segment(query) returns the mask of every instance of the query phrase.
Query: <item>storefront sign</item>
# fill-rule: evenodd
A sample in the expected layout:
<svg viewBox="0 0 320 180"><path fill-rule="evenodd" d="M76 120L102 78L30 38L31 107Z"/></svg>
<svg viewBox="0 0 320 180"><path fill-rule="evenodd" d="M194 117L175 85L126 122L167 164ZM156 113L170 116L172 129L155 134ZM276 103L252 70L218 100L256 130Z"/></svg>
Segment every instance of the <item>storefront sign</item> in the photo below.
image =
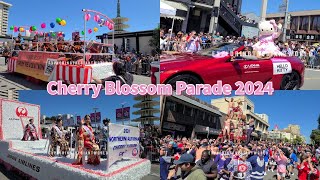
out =
<svg viewBox="0 0 320 180"><path fill-rule="evenodd" d="M172 130L181 131L185 131L186 129L187 128L183 125L181 125L173 123L168 122L164 122L163 124L163 128L165 129Z"/></svg>
<svg viewBox="0 0 320 180"><path fill-rule="evenodd" d="M57 59L59 58L59 54L58 53L38 52L34 52L20 51L19 54L18 59L16 65L16 72L19 73L44 81L48 81L50 74L52 71L52 66L53 59ZM47 62L49 58L50 62Z"/></svg>
<svg viewBox="0 0 320 180"><path fill-rule="evenodd" d="M115 124L109 124L109 128L108 147L108 163L107 168L108 168L113 165L116 161L120 160L123 158L139 158L139 145L140 133L140 129L135 127Z"/></svg>

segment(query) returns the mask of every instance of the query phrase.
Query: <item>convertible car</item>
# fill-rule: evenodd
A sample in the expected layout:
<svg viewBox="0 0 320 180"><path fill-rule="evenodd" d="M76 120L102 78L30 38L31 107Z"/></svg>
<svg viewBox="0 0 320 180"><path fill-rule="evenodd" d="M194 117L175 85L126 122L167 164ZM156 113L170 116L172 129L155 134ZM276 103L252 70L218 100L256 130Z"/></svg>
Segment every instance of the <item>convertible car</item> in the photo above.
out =
<svg viewBox="0 0 320 180"><path fill-rule="evenodd" d="M192 53L162 54L160 61L160 70L157 68L153 68L153 71L161 71L160 72L160 81L158 81L159 76L151 78L153 83L171 84L174 88L177 81L183 81L189 84L216 84L219 79L225 84L230 84L235 91L236 89L235 82L240 81L245 82L250 81L255 82L260 81L265 84L272 81L274 90L292 90L302 88L304 81L304 65L300 59L296 57L273 57L269 59L262 59L243 56L234 56L238 53L244 52L245 47L232 43L221 43L211 48L203 50L197 53L191 54ZM223 56L219 56L219 54L224 54ZM153 72L152 75L157 73Z"/></svg>

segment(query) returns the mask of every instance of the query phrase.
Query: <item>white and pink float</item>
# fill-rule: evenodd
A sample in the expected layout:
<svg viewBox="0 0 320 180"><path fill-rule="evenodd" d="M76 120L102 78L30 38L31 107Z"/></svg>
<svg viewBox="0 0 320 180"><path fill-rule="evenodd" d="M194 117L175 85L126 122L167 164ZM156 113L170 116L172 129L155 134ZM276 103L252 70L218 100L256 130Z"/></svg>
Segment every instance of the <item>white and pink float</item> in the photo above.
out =
<svg viewBox="0 0 320 180"><path fill-rule="evenodd" d="M21 141L23 134L23 128L28 122L30 118L34 119L34 124L37 128L38 135L41 138L40 117L40 106L16 101L0 99L0 153L0 163L5 165L6 169L13 172L32 179L117 179L121 180L126 179L140 179L144 176L150 173L151 165L149 160L139 158L139 150L138 146L132 146L133 140L138 138L131 138L129 142L114 141L118 138L111 138L108 148L108 154L110 157L106 159L101 159L100 165L96 166L86 164L82 165L71 165L75 161L73 151L66 157L48 157L47 152L47 139L41 139L39 141ZM117 125L112 125L109 136L122 137L127 133L131 131L133 136L139 136L139 130L132 127ZM121 143L130 144L132 145L125 149L129 153L123 153L124 149L114 148L119 147ZM121 151L121 160L114 156Z"/></svg>
<svg viewBox="0 0 320 180"><path fill-rule="evenodd" d="M105 78L114 74L112 68L112 62L105 62L95 63L89 62L90 56L110 56L114 60L114 51L113 47L114 41L114 22L107 16L99 12L93 10L83 9L84 17L84 32L86 32L87 26L87 22L92 18L90 14L94 14L94 20L100 23L98 25L102 27L107 26L112 32L112 44L86 41L86 33L83 33L83 40L84 44L83 47L84 53L72 53L48 52L38 51L40 45L37 42L37 47L35 51L19 51L18 56L10 58L8 62L8 72L17 73L22 74L33 79L47 82L60 80L68 84L86 84L91 83L93 77L100 79ZM88 48L93 45L96 45L102 47L106 47L111 50L107 53L86 52ZM61 57L61 54L72 56L73 55L82 56L82 59L74 63L74 65L67 63L68 58ZM90 28L89 33L93 31ZM14 30L12 36L14 38Z"/></svg>

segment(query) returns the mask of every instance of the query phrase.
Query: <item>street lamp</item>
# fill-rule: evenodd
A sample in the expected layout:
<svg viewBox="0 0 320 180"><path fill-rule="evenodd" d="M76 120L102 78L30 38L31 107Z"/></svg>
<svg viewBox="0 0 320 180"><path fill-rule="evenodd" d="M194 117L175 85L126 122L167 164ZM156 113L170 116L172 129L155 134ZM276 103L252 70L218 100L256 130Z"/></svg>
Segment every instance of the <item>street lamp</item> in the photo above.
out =
<svg viewBox="0 0 320 180"><path fill-rule="evenodd" d="M122 125L124 125L124 105L128 103L127 102L123 102L122 104L121 102L122 108L122 119L121 117L122 121Z"/></svg>

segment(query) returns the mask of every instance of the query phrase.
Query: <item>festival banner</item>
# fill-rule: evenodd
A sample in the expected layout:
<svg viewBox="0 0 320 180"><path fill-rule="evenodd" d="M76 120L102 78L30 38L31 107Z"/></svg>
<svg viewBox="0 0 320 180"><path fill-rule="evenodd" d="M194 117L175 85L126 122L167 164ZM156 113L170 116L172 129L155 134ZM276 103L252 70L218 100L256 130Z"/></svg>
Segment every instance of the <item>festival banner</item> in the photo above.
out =
<svg viewBox="0 0 320 180"><path fill-rule="evenodd" d="M81 116L77 116L76 118L78 126L80 123L81 125Z"/></svg>
<svg viewBox="0 0 320 180"><path fill-rule="evenodd" d="M96 112L96 115L95 113L91 113L90 115L91 123L94 123L97 124L95 123L100 124L101 122L101 112Z"/></svg>
<svg viewBox="0 0 320 180"><path fill-rule="evenodd" d="M50 73L50 70L54 69L55 64L53 59L57 59L59 58L59 54L58 53L38 52L30 52L21 51L19 54L18 59L16 63L16 68L15 72L29 76L43 81L48 81L50 75L49 75L52 71ZM49 61L51 62L46 62Z"/></svg>
<svg viewBox="0 0 320 180"><path fill-rule="evenodd" d="M122 108L116 109L116 121L129 120L130 118L130 107L126 107Z"/></svg>
<svg viewBox="0 0 320 180"><path fill-rule="evenodd" d="M122 125L114 124L110 123L109 126L108 150L108 161L107 168L108 168L113 165L116 161L120 160L123 158L139 158L139 144L140 132L139 128L135 127Z"/></svg>

